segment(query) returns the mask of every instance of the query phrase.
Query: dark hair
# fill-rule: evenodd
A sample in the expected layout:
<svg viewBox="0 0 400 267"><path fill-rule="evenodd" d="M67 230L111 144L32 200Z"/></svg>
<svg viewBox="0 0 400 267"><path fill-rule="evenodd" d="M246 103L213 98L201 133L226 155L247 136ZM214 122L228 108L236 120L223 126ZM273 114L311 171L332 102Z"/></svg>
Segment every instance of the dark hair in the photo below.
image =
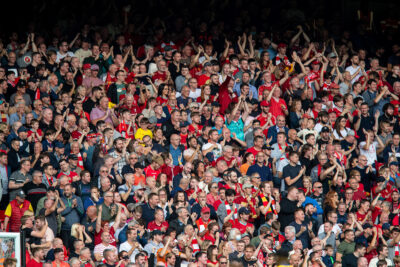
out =
<svg viewBox="0 0 400 267"><path fill-rule="evenodd" d="M227 189L225 195L228 196L235 196L236 195L236 191L233 189L229 189L231 188Z"/></svg>

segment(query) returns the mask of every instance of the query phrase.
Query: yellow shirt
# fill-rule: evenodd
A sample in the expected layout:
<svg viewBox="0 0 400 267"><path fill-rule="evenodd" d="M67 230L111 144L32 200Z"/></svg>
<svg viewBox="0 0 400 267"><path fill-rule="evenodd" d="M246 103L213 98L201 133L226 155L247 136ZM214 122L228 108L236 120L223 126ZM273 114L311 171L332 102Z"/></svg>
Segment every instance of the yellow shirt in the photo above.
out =
<svg viewBox="0 0 400 267"><path fill-rule="evenodd" d="M142 140L144 136L148 135L149 136L151 137L149 138L153 138L153 135L151 130L147 129L148 130L143 130L142 128L138 128L135 134L135 139L139 139Z"/></svg>

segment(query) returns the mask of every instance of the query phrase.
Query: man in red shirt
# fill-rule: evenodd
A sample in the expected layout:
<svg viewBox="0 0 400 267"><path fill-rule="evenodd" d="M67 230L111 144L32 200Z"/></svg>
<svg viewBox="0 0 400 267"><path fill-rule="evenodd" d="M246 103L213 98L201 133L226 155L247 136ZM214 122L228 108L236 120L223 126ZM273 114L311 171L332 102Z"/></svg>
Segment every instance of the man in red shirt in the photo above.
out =
<svg viewBox="0 0 400 267"><path fill-rule="evenodd" d="M154 156L152 159L152 163L144 169L144 174L145 172L146 177L153 176L156 178L157 178L161 171L160 168L164 163L163 158L160 156Z"/></svg>
<svg viewBox="0 0 400 267"><path fill-rule="evenodd" d="M202 86L203 85L209 80L212 73L212 64L210 62L206 62L204 65L203 72L204 70L204 74L201 75L198 79L198 86Z"/></svg>
<svg viewBox="0 0 400 267"><path fill-rule="evenodd" d="M44 250L41 248L33 248L32 250L32 254L33 256L29 262L27 263L26 267L42 267L43 265L42 261L44 260L44 255L45 257Z"/></svg>
<svg viewBox="0 0 400 267"><path fill-rule="evenodd" d="M249 148L246 152L252 153L256 158L257 153L262 152L262 148L264 144L264 138L261 136L255 136L254 139L254 146Z"/></svg>
<svg viewBox="0 0 400 267"><path fill-rule="evenodd" d="M249 223L248 222L250 214L250 212L247 208L243 207L239 209L238 214L238 219L236 219L235 218L233 227L238 229L242 235L246 233L246 232L252 235L255 229L253 224Z"/></svg>

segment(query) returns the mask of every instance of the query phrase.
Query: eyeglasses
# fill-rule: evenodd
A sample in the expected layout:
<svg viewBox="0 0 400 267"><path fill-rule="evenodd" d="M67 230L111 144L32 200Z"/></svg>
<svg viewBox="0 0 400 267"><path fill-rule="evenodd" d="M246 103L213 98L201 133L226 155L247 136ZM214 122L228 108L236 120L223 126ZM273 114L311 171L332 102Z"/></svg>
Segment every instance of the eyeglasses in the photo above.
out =
<svg viewBox="0 0 400 267"><path fill-rule="evenodd" d="M213 186L210 188L214 189L218 189L218 187L217 186Z"/></svg>
<svg viewBox="0 0 400 267"><path fill-rule="evenodd" d="M103 196L108 198L111 197L112 198L114 196L110 195L112 196L108 195L109 196Z"/></svg>
<svg viewBox="0 0 400 267"><path fill-rule="evenodd" d="M320 189L323 187L321 186L319 186L317 187L314 188Z"/></svg>
<svg viewBox="0 0 400 267"><path fill-rule="evenodd" d="M255 176L252 178L261 179L261 177L259 176Z"/></svg>
<svg viewBox="0 0 400 267"><path fill-rule="evenodd" d="M128 158L132 160L133 159L139 159L136 157L130 157L132 158Z"/></svg>
<svg viewBox="0 0 400 267"><path fill-rule="evenodd" d="M227 264L227 262L220 262L220 264Z"/></svg>
<svg viewBox="0 0 400 267"><path fill-rule="evenodd" d="M100 170L100 172L107 172L107 170Z"/></svg>

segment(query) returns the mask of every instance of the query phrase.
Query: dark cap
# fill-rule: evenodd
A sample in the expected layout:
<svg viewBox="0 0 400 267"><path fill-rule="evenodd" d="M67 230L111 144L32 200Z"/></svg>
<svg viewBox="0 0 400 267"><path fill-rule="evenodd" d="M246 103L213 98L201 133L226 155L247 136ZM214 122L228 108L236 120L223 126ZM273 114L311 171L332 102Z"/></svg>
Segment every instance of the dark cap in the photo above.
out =
<svg viewBox="0 0 400 267"><path fill-rule="evenodd" d="M376 180L377 183L381 182L385 182L386 179L382 176L379 176Z"/></svg>
<svg viewBox="0 0 400 267"><path fill-rule="evenodd" d="M58 141L58 142L55 143L55 147L58 148L64 148L65 147L63 143Z"/></svg>
<svg viewBox="0 0 400 267"><path fill-rule="evenodd" d="M78 160L78 156L75 154L70 154L68 157L69 160Z"/></svg>
<svg viewBox="0 0 400 267"><path fill-rule="evenodd" d="M327 126L323 126L325 127L322 127L321 132L330 132L330 130Z"/></svg>
<svg viewBox="0 0 400 267"><path fill-rule="evenodd" d="M214 59L215 60L211 60L210 63L212 66L219 66L219 65L218 61Z"/></svg>
<svg viewBox="0 0 400 267"><path fill-rule="evenodd" d="M55 192L56 190L56 188L52 186L51 186L46 190L49 191Z"/></svg>
<svg viewBox="0 0 400 267"><path fill-rule="evenodd" d="M288 46L284 43L279 43L277 48L285 48Z"/></svg>
<svg viewBox="0 0 400 267"><path fill-rule="evenodd" d="M312 102L315 103L323 103L322 99L320 98L314 98L316 99Z"/></svg>
<svg viewBox="0 0 400 267"><path fill-rule="evenodd" d="M213 65L209 62L207 62L202 66L207 67L211 66Z"/></svg>
<svg viewBox="0 0 400 267"><path fill-rule="evenodd" d="M250 214L250 211L245 207L243 207L239 209L238 213L239 215L242 214Z"/></svg>
<svg viewBox="0 0 400 267"><path fill-rule="evenodd" d="M18 133L23 132L27 132L28 131L27 128L26 128L23 126L22 126L18 129Z"/></svg>
<svg viewBox="0 0 400 267"><path fill-rule="evenodd" d="M141 163L137 162L134 164L134 168L136 169L137 168L144 169L143 165Z"/></svg>
<svg viewBox="0 0 400 267"><path fill-rule="evenodd" d="M168 45L164 47L164 51L168 52L166 51L172 51L173 49L173 47Z"/></svg>
<svg viewBox="0 0 400 267"><path fill-rule="evenodd" d="M391 161L389 165L392 166L390 165L395 165L399 166L399 162L397 161L392 161L392 163Z"/></svg>
<svg viewBox="0 0 400 267"><path fill-rule="evenodd" d="M25 194L23 190L20 190L18 191L16 196L23 198L25 198L26 195Z"/></svg>
<svg viewBox="0 0 400 267"><path fill-rule="evenodd" d="M45 92L40 92L40 99L42 99L46 97L49 97L49 94Z"/></svg>
<svg viewBox="0 0 400 267"><path fill-rule="evenodd" d="M366 222L363 226L363 229L373 228L373 226L371 224L367 223Z"/></svg>
<svg viewBox="0 0 400 267"><path fill-rule="evenodd" d="M153 57L157 57L162 56L164 55L159 51L155 52L155 53Z"/></svg>
<svg viewBox="0 0 400 267"><path fill-rule="evenodd" d="M384 223L382 226L382 230L389 230L390 228L390 224L388 223Z"/></svg>
<svg viewBox="0 0 400 267"><path fill-rule="evenodd" d="M20 79L17 84L17 87L26 87L27 84L25 80Z"/></svg>
<svg viewBox="0 0 400 267"><path fill-rule="evenodd" d="M262 148L263 149L274 150L274 148L267 144L264 144Z"/></svg>
<svg viewBox="0 0 400 267"><path fill-rule="evenodd" d="M180 128L186 127L190 125L189 122L185 121L180 123Z"/></svg>
<svg viewBox="0 0 400 267"><path fill-rule="evenodd" d="M211 104L212 107L220 107L221 105L220 106L219 102L213 101Z"/></svg>

